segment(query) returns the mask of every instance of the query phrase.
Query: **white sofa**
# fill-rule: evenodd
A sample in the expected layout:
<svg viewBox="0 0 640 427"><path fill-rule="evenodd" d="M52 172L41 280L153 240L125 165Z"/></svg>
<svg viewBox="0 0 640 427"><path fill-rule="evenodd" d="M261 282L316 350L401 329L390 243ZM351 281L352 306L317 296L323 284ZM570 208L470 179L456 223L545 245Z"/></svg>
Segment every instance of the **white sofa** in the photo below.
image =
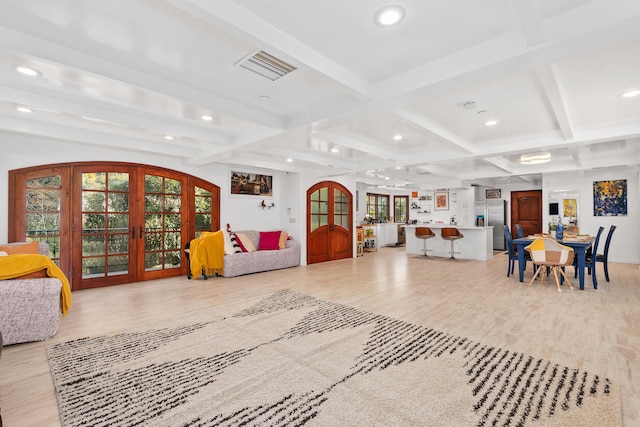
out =
<svg viewBox="0 0 640 427"><path fill-rule="evenodd" d="M253 252L244 252L224 255L224 277L231 277L248 274L292 267L300 265L301 243L294 240L286 240L286 248L277 250L257 250ZM246 230L235 232L246 235L257 249L259 246L260 232L255 230Z"/></svg>
<svg viewBox="0 0 640 427"><path fill-rule="evenodd" d="M4 345L27 342L44 340L54 336L57 332L61 314L60 305L62 282L56 278L23 279L0 280L0 330L2 334ZM48 244L40 242L40 253L49 256Z"/></svg>

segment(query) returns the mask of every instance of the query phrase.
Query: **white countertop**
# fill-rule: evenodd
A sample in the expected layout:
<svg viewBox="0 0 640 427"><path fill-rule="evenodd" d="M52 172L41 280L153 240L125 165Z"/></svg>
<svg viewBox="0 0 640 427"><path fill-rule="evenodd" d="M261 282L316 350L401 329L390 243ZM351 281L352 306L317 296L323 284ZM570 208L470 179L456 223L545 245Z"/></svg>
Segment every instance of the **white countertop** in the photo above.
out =
<svg viewBox="0 0 640 427"><path fill-rule="evenodd" d="M419 223L417 224L403 224L404 227L409 228L424 227L435 228L439 228L452 227L464 230L487 229L492 229L494 226L479 227L475 226L469 226L453 225L442 223Z"/></svg>

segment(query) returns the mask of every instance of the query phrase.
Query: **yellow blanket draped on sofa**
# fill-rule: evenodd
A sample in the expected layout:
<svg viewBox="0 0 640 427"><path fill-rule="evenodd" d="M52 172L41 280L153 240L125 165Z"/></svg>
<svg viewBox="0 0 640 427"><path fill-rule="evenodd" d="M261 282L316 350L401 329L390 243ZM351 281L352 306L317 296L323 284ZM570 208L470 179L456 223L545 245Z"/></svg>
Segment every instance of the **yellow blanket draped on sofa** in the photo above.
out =
<svg viewBox="0 0 640 427"><path fill-rule="evenodd" d="M45 269L47 276L59 279L62 283L60 303L62 315L65 316L71 306L71 288L68 280L64 274L56 264L48 256L37 254L15 254L6 256L0 256L0 280L13 279L21 276L39 271Z"/></svg>
<svg viewBox="0 0 640 427"><path fill-rule="evenodd" d="M214 232L203 232L201 236L195 239L191 240L189 249L190 265L190 270L193 277L199 277L203 269L208 276L220 275L224 275L224 237L221 230Z"/></svg>

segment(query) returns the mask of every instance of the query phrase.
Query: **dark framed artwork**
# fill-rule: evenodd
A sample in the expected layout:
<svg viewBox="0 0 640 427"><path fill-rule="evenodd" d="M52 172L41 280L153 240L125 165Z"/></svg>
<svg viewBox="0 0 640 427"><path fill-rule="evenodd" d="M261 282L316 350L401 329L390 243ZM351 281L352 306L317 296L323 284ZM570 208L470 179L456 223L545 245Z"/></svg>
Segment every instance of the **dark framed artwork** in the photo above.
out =
<svg viewBox="0 0 640 427"><path fill-rule="evenodd" d="M230 171L230 193L236 195L272 196L272 185L273 177L269 175L237 171Z"/></svg>
<svg viewBox="0 0 640 427"><path fill-rule="evenodd" d="M593 181L593 190L594 216L614 216L627 215L627 180L610 180L606 181Z"/></svg>
<svg viewBox="0 0 640 427"><path fill-rule="evenodd" d="M497 199L501 198L501 189L487 189L486 192L486 199Z"/></svg>

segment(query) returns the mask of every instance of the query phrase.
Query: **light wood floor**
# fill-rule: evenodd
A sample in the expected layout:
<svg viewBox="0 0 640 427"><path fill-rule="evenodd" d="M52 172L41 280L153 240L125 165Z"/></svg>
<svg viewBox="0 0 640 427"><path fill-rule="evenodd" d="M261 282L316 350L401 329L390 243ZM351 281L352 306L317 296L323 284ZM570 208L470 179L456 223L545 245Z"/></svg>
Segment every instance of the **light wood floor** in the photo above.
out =
<svg viewBox="0 0 640 427"><path fill-rule="evenodd" d="M188 280L184 277L73 292L73 308L62 321L57 335L48 341L7 346L3 350L0 362L0 404L5 427L59 425L57 406L46 356L46 349L50 344L77 338L117 332L138 325L153 325L156 320L200 310L213 310L219 313L231 312L277 290L288 288L315 296L483 342L551 360L572 367L582 368L611 378L621 386L623 420L625 426L640 426L640 265L610 264L611 282L606 282L600 269L599 290L592 289L589 277L584 291L570 290L565 285L562 293L557 293L553 279L525 287L532 273L530 265L523 284L517 281L517 276L506 277L507 255L499 254L487 262L462 260L430 259L406 255L403 248L382 248L363 257L234 278L217 278L206 280Z"/></svg>

